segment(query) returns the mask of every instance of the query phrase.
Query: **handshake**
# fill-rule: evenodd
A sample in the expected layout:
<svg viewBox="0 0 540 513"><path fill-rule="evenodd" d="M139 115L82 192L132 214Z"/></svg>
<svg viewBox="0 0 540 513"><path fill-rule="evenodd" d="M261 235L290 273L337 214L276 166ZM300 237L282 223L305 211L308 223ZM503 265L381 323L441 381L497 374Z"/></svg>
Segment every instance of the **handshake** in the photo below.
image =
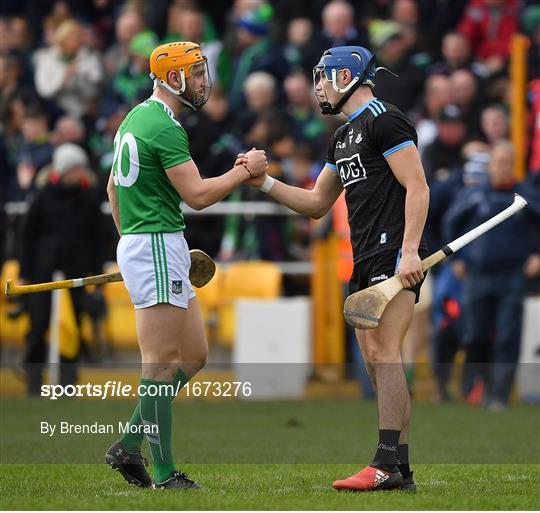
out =
<svg viewBox="0 0 540 513"><path fill-rule="evenodd" d="M238 154L234 166L243 166L249 175L249 178L246 178L246 183L253 186L260 187L264 181L266 172L268 171L268 164L265 151L253 148L246 153L242 153Z"/></svg>

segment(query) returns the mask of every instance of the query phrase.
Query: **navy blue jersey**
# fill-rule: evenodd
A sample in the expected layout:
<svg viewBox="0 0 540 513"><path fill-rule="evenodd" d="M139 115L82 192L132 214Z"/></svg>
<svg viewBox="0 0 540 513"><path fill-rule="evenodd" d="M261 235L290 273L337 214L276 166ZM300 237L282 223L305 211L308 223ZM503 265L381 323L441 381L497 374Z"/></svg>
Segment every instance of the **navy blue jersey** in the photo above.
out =
<svg viewBox="0 0 540 513"><path fill-rule="evenodd" d="M345 191L354 261L369 257L382 251L397 249L402 247L405 222L405 201L406 191L396 178L384 157L409 145L417 145L417 135L414 127L408 119L396 106L374 98L349 117L349 122L337 129L330 142L326 165L338 173ZM423 238L420 247L428 249Z"/></svg>

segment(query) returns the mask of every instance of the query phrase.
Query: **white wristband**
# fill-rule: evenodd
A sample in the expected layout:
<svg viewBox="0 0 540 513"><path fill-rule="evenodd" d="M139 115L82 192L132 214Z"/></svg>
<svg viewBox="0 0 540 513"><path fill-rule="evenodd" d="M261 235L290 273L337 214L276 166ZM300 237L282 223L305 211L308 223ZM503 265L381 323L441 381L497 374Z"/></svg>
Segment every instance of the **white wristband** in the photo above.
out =
<svg viewBox="0 0 540 513"><path fill-rule="evenodd" d="M266 175L262 186L258 189L265 193L268 193L274 184L275 183L275 179L273 177Z"/></svg>

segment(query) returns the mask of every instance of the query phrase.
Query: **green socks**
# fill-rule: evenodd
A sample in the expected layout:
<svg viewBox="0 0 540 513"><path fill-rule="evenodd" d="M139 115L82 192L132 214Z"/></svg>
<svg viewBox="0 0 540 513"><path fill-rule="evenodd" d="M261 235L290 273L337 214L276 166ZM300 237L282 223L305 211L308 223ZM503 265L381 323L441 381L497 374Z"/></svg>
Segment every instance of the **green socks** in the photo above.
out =
<svg viewBox="0 0 540 513"><path fill-rule="evenodd" d="M175 470L173 460L171 443L172 417L172 399L174 395L170 390L171 383L170 382L141 379L141 385L146 387L147 393L140 396L140 409L142 422L145 427L146 435L152 456L154 472L154 478L156 482L160 483L166 480Z"/></svg>
<svg viewBox="0 0 540 513"><path fill-rule="evenodd" d="M141 448L142 442L144 438L144 433L139 427L141 423L140 406L140 399L135 408L129 423L130 430L127 431L122 435L121 440L122 445L127 452L134 453L138 452ZM137 430L134 428L132 433L130 429L137 425Z"/></svg>
<svg viewBox="0 0 540 513"><path fill-rule="evenodd" d="M141 395L130 421L130 427L145 424L147 430L153 430L146 434L152 455L154 466L154 479L159 483L167 479L175 469L173 462L171 445L172 421L172 400L188 381L187 375L179 368L173 383L143 379L140 382L141 388L150 386L145 396ZM142 430L132 430L135 432L126 432L121 439L122 444L126 451L134 453L140 450L145 434ZM160 385L169 385L169 387L164 387L160 390ZM169 390L172 383L173 390Z"/></svg>
<svg viewBox="0 0 540 513"><path fill-rule="evenodd" d="M187 384L189 380L185 373L179 368L176 374L175 378L173 382L175 389L175 393L179 393L183 387Z"/></svg>

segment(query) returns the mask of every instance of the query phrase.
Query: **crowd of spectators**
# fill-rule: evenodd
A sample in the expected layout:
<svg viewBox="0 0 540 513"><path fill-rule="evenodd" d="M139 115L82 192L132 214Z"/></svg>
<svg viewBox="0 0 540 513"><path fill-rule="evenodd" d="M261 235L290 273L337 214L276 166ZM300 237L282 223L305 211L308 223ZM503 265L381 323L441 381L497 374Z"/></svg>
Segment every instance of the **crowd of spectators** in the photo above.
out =
<svg viewBox="0 0 540 513"><path fill-rule="evenodd" d="M202 175L209 178L230 168L237 153L255 147L267 150L271 174L289 183L309 188L323 167L329 136L345 119L321 115L312 93L312 69L325 49L341 45L367 45L377 56L377 65L387 69L378 72L374 95L399 107L414 121L418 132L418 144L432 196L426 232L432 250L441 246L457 227L448 220L448 214L472 189L490 182L490 162L493 148L510 137L510 108L509 56L511 39L518 31L528 38L527 186L533 195L538 192L540 173L540 8L533 0L375 0L368 2L313 0L224 0L216 3L209 0L70 0L43 2L36 0L4 0L1 7L0 94L0 203L31 200L38 190L56 176L50 164L56 147L71 142L85 150L98 192L105 199L105 187L112 159L114 134L127 112L152 93L148 57L158 43L187 39L201 44L208 58L214 87L209 101L201 112L182 111L180 121L188 133L192 155ZM200 216L189 218L187 239L219 259L258 258L280 261L309 259L313 232L305 219L252 217L248 213L220 218ZM445 341L463 302L460 279L449 264L435 272L434 311L435 355L443 366L452 356ZM230 199L268 201L259 191L241 187ZM521 267L538 248L531 245L530 254L516 256L513 266ZM7 250L7 257L17 256L17 244L12 241ZM446 397L445 378L440 381L439 396ZM538 272L534 263L525 268L531 277ZM499 151L514 151L503 144Z"/></svg>

